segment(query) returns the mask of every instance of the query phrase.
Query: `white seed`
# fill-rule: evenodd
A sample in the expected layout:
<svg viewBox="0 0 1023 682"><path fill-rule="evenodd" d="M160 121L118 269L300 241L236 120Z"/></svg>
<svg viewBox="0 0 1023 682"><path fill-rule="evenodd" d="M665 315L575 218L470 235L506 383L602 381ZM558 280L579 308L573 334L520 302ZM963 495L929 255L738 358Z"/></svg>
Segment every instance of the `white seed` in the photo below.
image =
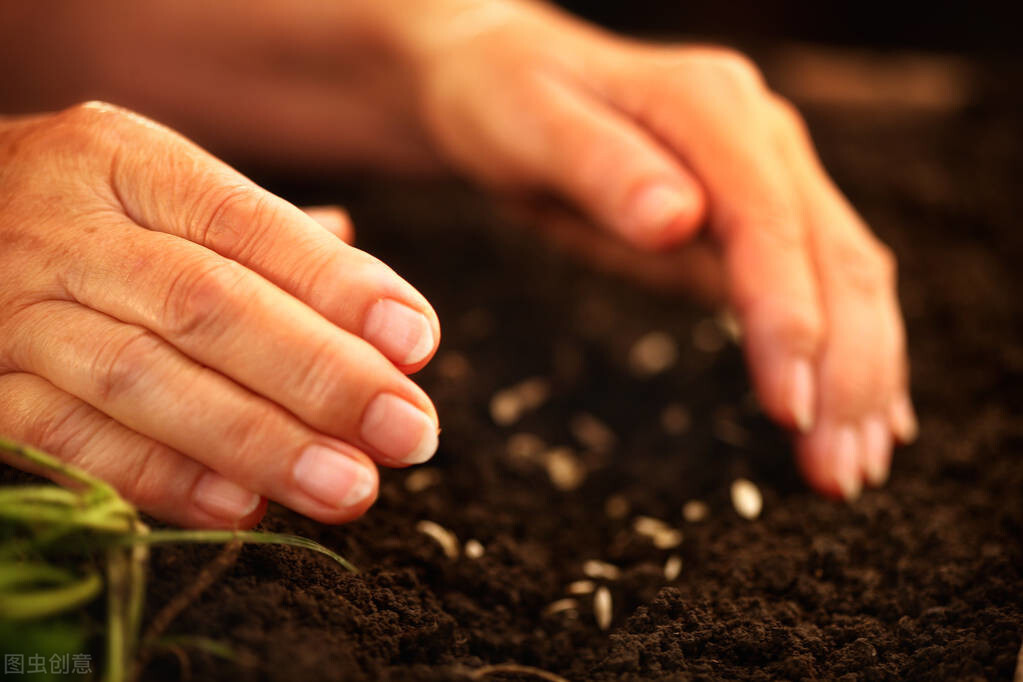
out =
<svg viewBox="0 0 1023 682"><path fill-rule="evenodd" d="M605 504L605 514L611 519L620 519L628 515L630 509L630 505L628 501L623 495L617 494L613 494L606 499Z"/></svg>
<svg viewBox="0 0 1023 682"><path fill-rule="evenodd" d="M458 381L467 377L471 371L471 366L465 355L457 351L447 351L440 356L436 361L438 374L443 378L450 381Z"/></svg>
<svg viewBox="0 0 1023 682"><path fill-rule="evenodd" d="M709 515L709 508L707 504L699 500L690 500L684 504L682 510L683 518L690 523L698 523L704 521Z"/></svg>
<svg viewBox="0 0 1023 682"><path fill-rule="evenodd" d="M717 353L724 347L726 340L723 332L717 322L712 319L703 319L694 326L692 333L692 341L694 348L702 352L709 353Z"/></svg>
<svg viewBox="0 0 1023 682"><path fill-rule="evenodd" d="M574 438L582 445L599 454L607 454L614 448L617 438L613 431L601 421L591 414L583 412L573 416L569 423L570 430Z"/></svg>
<svg viewBox="0 0 1023 682"><path fill-rule="evenodd" d="M683 566L682 559L677 555L672 555L667 558L664 567L664 576L666 580L673 581L679 577Z"/></svg>
<svg viewBox="0 0 1023 682"><path fill-rule="evenodd" d="M687 408L681 404L673 403L663 407L660 416L660 420L662 428L668 435L680 435L684 433L689 429L691 422L691 416Z"/></svg>
<svg viewBox="0 0 1023 682"><path fill-rule="evenodd" d="M756 519L761 513L763 501L761 492L754 483L746 479L740 478L733 482L730 490L732 503L737 513L744 518L750 520Z"/></svg>
<svg viewBox="0 0 1023 682"><path fill-rule="evenodd" d="M676 529L668 528L660 531L652 536L653 545L658 549L672 549L678 547L683 541L683 533Z"/></svg>
<svg viewBox="0 0 1023 682"><path fill-rule="evenodd" d="M669 335L663 332L650 332L639 339L635 342L629 352L628 363L632 371L639 377L649 377L664 371L674 365L678 357L678 349L675 340Z"/></svg>
<svg viewBox="0 0 1023 682"><path fill-rule="evenodd" d="M620 569L615 565L599 560L588 560L583 563L582 569L584 574L589 577L595 579L617 580L620 576Z"/></svg>
<svg viewBox="0 0 1023 682"><path fill-rule="evenodd" d="M591 594L596 588L596 583L591 580L578 580L569 584L567 588L567 592L572 595L580 595Z"/></svg>
<svg viewBox="0 0 1023 682"><path fill-rule="evenodd" d="M465 543L464 550L465 556L469 559L477 559L483 556L485 549L481 542L475 539L470 539Z"/></svg>
<svg viewBox="0 0 1023 682"><path fill-rule="evenodd" d="M537 459L542 452L547 448L546 443L540 438L532 433L520 432L509 437L506 446L506 452L511 458L521 461L528 461Z"/></svg>
<svg viewBox="0 0 1023 682"><path fill-rule="evenodd" d="M633 529L638 533L651 537L665 530L670 529L670 526L663 520L647 516L638 516L633 519Z"/></svg>
<svg viewBox="0 0 1023 682"><path fill-rule="evenodd" d="M422 492L428 488L438 484L441 480L441 474L437 469L430 467L421 467L410 472L406 477L404 481L404 486L407 491L414 493Z"/></svg>
<svg viewBox="0 0 1023 682"><path fill-rule="evenodd" d="M426 520L421 520L416 524L416 529L434 539L440 546L449 559L457 559L459 552L459 543L456 535L451 531L432 521Z"/></svg>
<svg viewBox="0 0 1023 682"><path fill-rule="evenodd" d="M719 311L715 319L722 331L734 344L740 344L743 336L743 330L740 322L733 311L727 307Z"/></svg>
<svg viewBox="0 0 1023 682"><path fill-rule="evenodd" d="M593 607L595 620L599 629L603 630L607 630L610 626L612 618L612 599L611 594L607 587L601 586L594 594Z"/></svg>
<svg viewBox="0 0 1023 682"><path fill-rule="evenodd" d="M550 450L543 455L547 472L552 484L561 491L571 491L577 489L584 481L587 473L585 467L569 448L561 447Z"/></svg>
<svg viewBox="0 0 1023 682"><path fill-rule="evenodd" d="M548 615L552 615L563 612L578 609L578 603L576 599L570 598L565 598L553 602L544 608L543 614Z"/></svg>
<svg viewBox="0 0 1023 682"><path fill-rule="evenodd" d="M497 391L492 397L490 403L490 413L494 422L501 426L508 426L518 421L525 412L534 410L546 401L550 393L550 382L542 377L534 377L523 381L510 387Z"/></svg>
<svg viewBox="0 0 1023 682"><path fill-rule="evenodd" d="M737 423L729 410L720 410L714 415L713 426L713 432L716 437L723 442L736 447L746 447L751 440L749 432L743 427Z"/></svg>

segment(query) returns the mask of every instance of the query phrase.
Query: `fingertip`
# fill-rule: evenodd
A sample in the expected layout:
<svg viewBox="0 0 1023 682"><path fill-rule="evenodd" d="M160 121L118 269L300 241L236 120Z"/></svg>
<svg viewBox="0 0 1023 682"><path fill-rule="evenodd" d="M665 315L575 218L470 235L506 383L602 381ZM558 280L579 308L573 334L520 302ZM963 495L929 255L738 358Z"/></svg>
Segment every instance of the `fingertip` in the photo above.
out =
<svg viewBox="0 0 1023 682"><path fill-rule="evenodd" d="M909 444L916 440L919 430L918 421L911 401L908 395L904 393L893 402L889 410L889 420L893 434L901 444Z"/></svg>
<svg viewBox="0 0 1023 682"><path fill-rule="evenodd" d="M651 250L662 250L686 241L693 237L702 224L705 213L705 200L703 194L694 183L677 182L652 184L640 189L630 203L623 221L623 232L626 239L638 247Z"/></svg>
<svg viewBox="0 0 1023 682"><path fill-rule="evenodd" d="M888 423L881 415L873 415L865 420L862 426L862 438L864 454L864 471L868 482L875 487L881 487L886 483L889 476L892 451L892 435Z"/></svg>
<svg viewBox="0 0 1023 682"><path fill-rule="evenodd" d="M805 479L812 488L829 497L851 502L858 498L862 490L861 438L853 426L832 424L822 420L809 434L798 437L796 450L800 469Z"/></svg>

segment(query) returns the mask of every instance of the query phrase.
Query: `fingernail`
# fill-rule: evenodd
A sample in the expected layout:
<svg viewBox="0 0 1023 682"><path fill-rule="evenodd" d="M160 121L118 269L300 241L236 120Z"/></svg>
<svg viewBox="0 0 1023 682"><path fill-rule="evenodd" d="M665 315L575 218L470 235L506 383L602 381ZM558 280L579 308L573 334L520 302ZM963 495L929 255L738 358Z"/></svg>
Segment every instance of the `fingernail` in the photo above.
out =
<svg viewBox="0 0 1023 682"><path fill-rule="evenodd" d="M372 494L374 487L374 474L368 467L352 458L328 447L315 444L308 446L295 463L293 470L294 481L304 493L333 508L345 508L355 506L363 502Z"/></svg>
<svg viewBox="0 0 1023 682"><path fill-rule="evenodd" d="M836 432L833 444L833 452L836 482L843 498L848 502L853 501L859 497L862 487L858 438L855 430L851 427L843 426Z"/></svg>
<svg viewBox="0 0 1023 682"><path fill-rule="evenodd" d="M918 424L915 413L908 395L904 394L896 400L891 407L891 412L890 417L893 431L899 440L904 443L909 443L914 441L918 434Z"/></svg>
<svg viewBox="0 0 1023 682"><path fill-rule="evenodd" d="M861 432L864 448L864 467L867 479L872 486L880 487L887 481L890 469L891 443L891 435L888 423L879 416L872 416L865 420Z"/></svg>
<svg viewBox="0 0 1023 682"><path fill-rule="evenodd" d="M422 411L410 403L392 394L382 393L371 401L364 414L361 429L361 435L364 440L389 458L408 464L416 464L428 460L435 452L438 446L438 427L435 421Z"/></svg>
<svg viewBox="0 0 1023 682"><path fill-rule="evenodd" d="M364 325L363 337L380 350L395 363L405 365L418 363L427 357L435 345L432 328L427 317L414 309L391 299L380 299L370 309Z"/></svg>
<svg viewBox="0 0 1023 682"><path fill-rule="evenodd" d="M793 361L790 372L790 403L793 420L798 430L803 433L807 433L812 429L814 420L814 389L812 369L808 360L799 358Z"/></svg>
<svg viewBox="0 0 1023 682"><path fill-rule="evenodd" d="M203 474L196 484L192 494L195 505L208 514L217 518L232 521L240 520L253 512L258 506L260 502L260 496L244 488L215 472L210 471Z"/></svg>
<svg viewBox="0 0 1023 682"><path fill-rule="evenodd" d="M633 220L639 235L660 235L668 225L689 208L690 204L678 189L667 185L655 185L642 191L635 200L633 211Z"/></svg>

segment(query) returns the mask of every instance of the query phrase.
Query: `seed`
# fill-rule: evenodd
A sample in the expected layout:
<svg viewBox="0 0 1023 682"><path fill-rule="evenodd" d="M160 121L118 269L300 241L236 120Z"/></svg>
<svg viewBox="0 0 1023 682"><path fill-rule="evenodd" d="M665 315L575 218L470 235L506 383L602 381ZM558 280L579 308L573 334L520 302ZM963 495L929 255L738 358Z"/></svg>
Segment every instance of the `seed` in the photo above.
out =
<svg viewBox="0 0 1023 682"><path fill-rule="evenodd" d="M582 445L597 453L606 454L612 450L617 440L615 433L606 425L592 414L581 412L573 416L569 423L569 428L574 438Z"/></svg>
<svg viewBox="0 0 1023 682"><path fill-rule="evenodd" d="M612 601L611 594L607 587L601 586L594 594L593 606L595 620L599 629L603 630L607 630L611 624L612 614Z"/></svg>
<svg viewBox="0 0 1023 682"><path fill-rule="evenodd" d="M441 474L437 469L430 467L423 467L410 472L406 477L404 481L404 486L406 490L413 493L417 493L437 484L441 481Z"/></svg>
<svg viewBox="0 0 1023 682"><path fill-rule="evenodd" d="M664 576L667 581L674 581L680 574L683 566L681 557L677 555L670 555L666 561L664 567Z"/></svg>
<svg viewBox="0 0 1023 682"><path fill-rule="evenodd" d="M543 609L543 613L546 615L552 615L563 612L578 609L578 603L576 599L570 598L564 598L553 602Z"/></svg>
<svg viewBox="0 0 1023 682"><path fill-rule="evenodd" d="M577 489L584 481L587 473L585 467L568 447L560 447L548 451L544 456L547 472L552 484L561 491L569 491Z"/></svg>
<svg viewBox="0 0 1023 682"><path fill-rule="evenodd" d="M668 435L680 435L684 433L689 429L691 422L691 417L687 408L680 404L673 403L664 407L661 412L660 419L662 428Z"/></svg>
<svg viewBox="0 0 1023 682"><path fill-rule="evenodd" d="M590 594L596 589L596 583L591 580L578 580L569 584L567 588L567 592L572 595L581 595Z"/></svg>
<svg viewBox="0 0 1023 682"><path fill-rule="evenodd" d="M715 320L707 318L702 320L695 325L692 332L692 338L693 346L698 350L707 353L717 353L724 347L726 340L723 332Z"/></svg>
<svg viewBox="0 0 1023 682"><path fill-rule="evenodd" d="M620 576L620 570L617 566L600 560L588 560L583 563L582 569L584 574L591 578L598 579L617 580Z"/></svg>
<svg viewBox="0 0 1023 682"><path fill-rule="evenodd" d="M749 432L735 421L731 411L727 409L721 409L716 412L714 416L713 429L715 437L724 442L735 447L745 447L749 444L750 438Z"/></svg>
<svg viewBox="0 0 1023 682"><path fill-rule="evenodd" d="M636 516L633 521L633 529L638 533L651 537L662 531L671 528L667 523L659 519L647 516Z"/></svg>
<svg viewBox="0 0 1023 682"><path fill-rule="evenodd" d="M762 509L762 494L755 484L746 479L741 478L736 480L732 483L730 491L732 503L737 513L744 518L750 520L757 518L760 514Z"/></svg>
<svg viewBox="0 0 1023 682"><path fill-rule="evenodd" d="M678 357L678 349L675 340L664 332L654 331L643 336L635 342L629 352L628 363L634 374L640 377L649 377L662 372L674 365Z"/></svg>
<svg viewBox="0 0 1023 682"><path fill-rule="evenodd" d="M658 549L672 549L679 546L683 540L683 535L681 531L672 528L668 528L660 531L652 536L653 545Z"/></svg>
<svg viewBox="0 0 1023 682"><path fill-rule="evenodd" d="M605 512L609 519L620 519L625 517L629 513L630 505L627 499L622 494L613 494L606 499L605 504Z"/></svg>
<svg viewBox="0 0 1023 682"><path fill-rule="evenodd" d="M518 421L525 412L536 409L546 401L550 393L550 382L542 377L534 377L507 388L497 391L492 397L490 403L490 413L494 422L501 426L508 426Z"/></svg>
<svg viewBox="0 0 1023 682"><path fill-rule="evenodd" d="M525 461L536 459L543 451L546 447L546 443L540 438L532 433L520 432L509 437L506 446L506 451L509 456L516 460Z"/></svg>
<svg viewBox="0 0 1023 682"><path fill-rule="evenodd" d="M417 530L429 536L437 542L449 559L457 559L459 552L459 544L456 535L451 531L432 521L426 520L420 520L416 526Z"/></svg>
<svg viewBox="0 0 1023 682"><path fill-rule="evenodd" d="M692 523L698 523L704 521L709 515L709 508L707 504L699 500L691 500L686 502L682 509L682 513L685 521Z"/></svg>
<svg viewBox="0 0 1023 682"><path fill-rule="evenodd" d="M457 351L447 351L440 356L437 360L437 372L443 378L450 381L458 381L467 377L471 370L471 366L465 355Z"/></svg>
<svg viewBox="0 0 1023 682"><path fill-rule="evenodd" d="M465 543L464 550L465 556L470 559L477 559L483 556L485 549L483 545L476 539L470 539Z"/></svg>

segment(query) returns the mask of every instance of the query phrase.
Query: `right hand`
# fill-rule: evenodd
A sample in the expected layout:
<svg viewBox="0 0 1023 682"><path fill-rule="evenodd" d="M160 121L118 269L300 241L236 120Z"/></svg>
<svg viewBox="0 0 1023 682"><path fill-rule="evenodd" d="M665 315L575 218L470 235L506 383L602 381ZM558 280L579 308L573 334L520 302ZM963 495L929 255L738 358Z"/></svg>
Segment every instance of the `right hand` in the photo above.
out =
<svg viewBox="0 0 1023 682"><path fill-rule="evenodd" d="M375 501L378 482L374 463L401 467L429 459L437 447L437 414L428 396L404 375L422 367L436 350L440 335L438 319L425 298L384 264L338 239L349 230L340 212L320 222L268 192L166 128L110 105L89 103L55 114L0 122L0 384L0 434L47 451L106 480L143 511L186 527L251 527L264 514L266 497L322 522L337 523L357 517Z"/></svg>

